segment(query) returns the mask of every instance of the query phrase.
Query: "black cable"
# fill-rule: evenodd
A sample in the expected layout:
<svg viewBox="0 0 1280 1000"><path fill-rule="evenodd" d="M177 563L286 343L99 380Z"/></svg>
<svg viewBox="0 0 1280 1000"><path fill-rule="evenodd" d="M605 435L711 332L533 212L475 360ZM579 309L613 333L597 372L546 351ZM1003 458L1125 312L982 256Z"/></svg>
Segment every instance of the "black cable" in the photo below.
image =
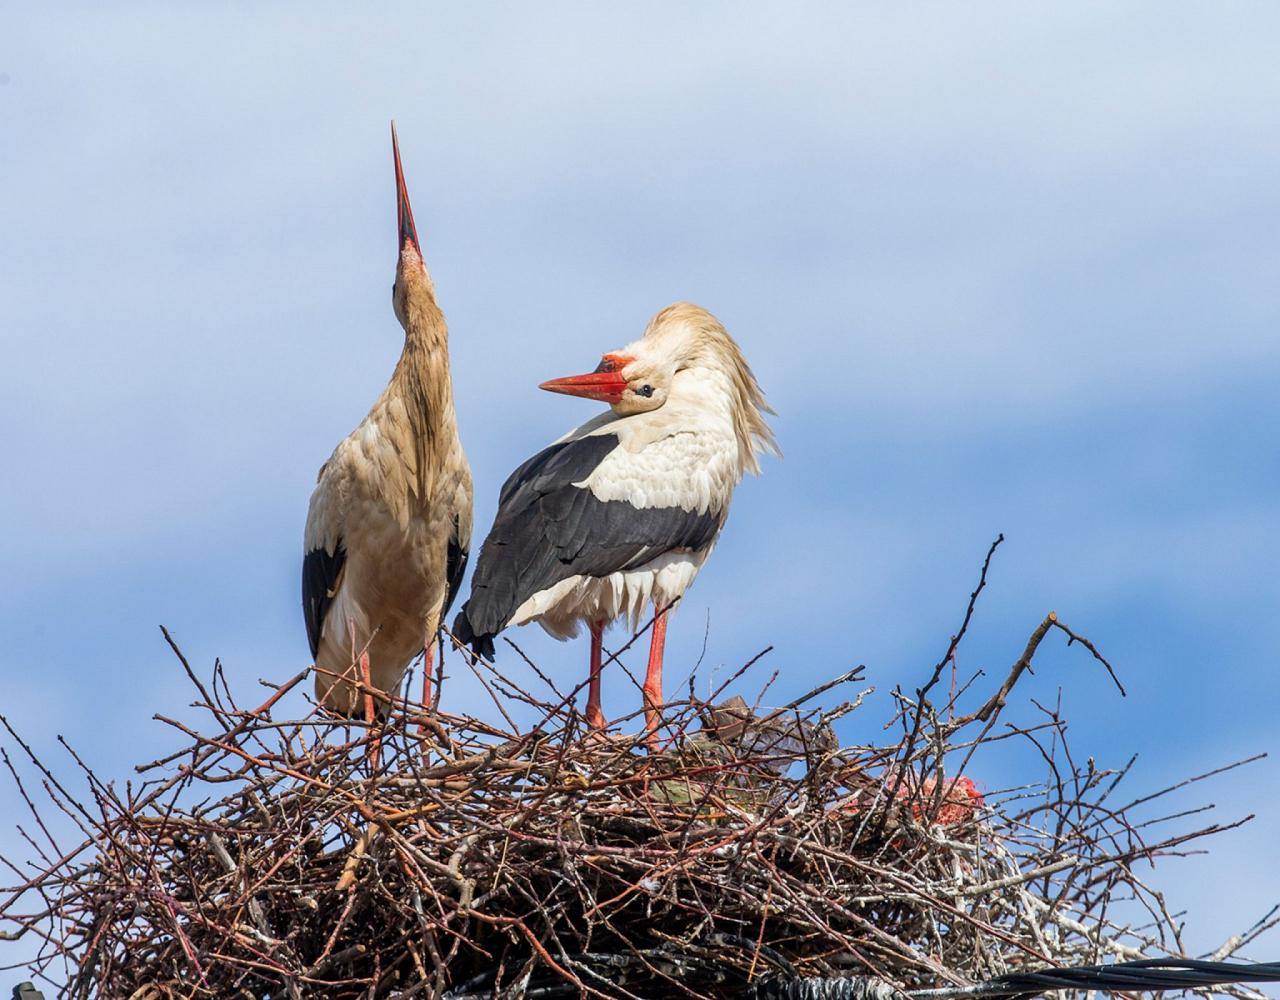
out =
<svg viewBox="0 0 1280 1000"><path fill-rule="evenodd" d="M776 978L758 984L751 996L756 1000L927 1000L985 1000L989 998L1027 998L1058 990L1132 992L1201 989L1228 984L1280 981L1280 963L1233 963L1171 958L1142 960L1106 965L1046 969L1006 975L973 986L915 990L902 993L877 980L864 977L784 979Z"/></svg>
<svg viewBox="0 0 1280 1000"><path fill-rule="evenodd" d="M1106 965L1051 969L1002 976L974 987L979 993L959 993L953 990L923 990L910 993L914 1000L944 1000L949 996L1007 997L1067 989L1110 991L1157 991L1204 988L1223 984L1280 981L1280 963L1235 963L1182 959L1149 959Z"/></svg>

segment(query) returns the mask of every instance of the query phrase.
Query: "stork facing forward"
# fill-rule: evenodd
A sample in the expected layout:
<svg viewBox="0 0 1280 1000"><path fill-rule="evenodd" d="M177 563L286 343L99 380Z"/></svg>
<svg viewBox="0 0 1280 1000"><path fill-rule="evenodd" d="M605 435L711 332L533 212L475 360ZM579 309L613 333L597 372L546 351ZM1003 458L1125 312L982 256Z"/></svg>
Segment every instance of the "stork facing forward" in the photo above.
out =
<svg viewBox="0 0 1280 1000"><path fill-rule="evenodd" d="M306 521L302 587L304 618L316 668L315 693L324 708L347 717L363 712L372 720L375 704L367 688L393 693L413 657L425 650L423 702L429 706L433 641L461 582L469 547L472 516L472 476L457 433L449 362L447 329L423 257L406 189L394 125L392 133L396 184L399 249L392 305L405 333L403 353L385 390L356 429L339 444L319 473ZM363 698L353 675L357 661L366 690Z"/></svg>
<svg viewBox="0 0 1280 1000"><path fill-rule="evenodd" d="M746 471L758 473L761 452L779 453L764 414L772 412L735 341L708 311L683 302L661 310L638 341L604 356L595 372L542 383L542 389L607 402L612 410L586 423L523 463L502 486L495 523L481 549L470 596L454 624L454 634L481 655L493 657L493 637L508 626L537 621L553 636L569 639L585 621L592 636L587 721L595 729L605 725L600 706L601 640L605 624L624 616L635 629L651 601L655 612L643 698L648 738L654 740L662 701L661 675L668 609L688 588L712 550L727 516L733 491Z"/></svg>

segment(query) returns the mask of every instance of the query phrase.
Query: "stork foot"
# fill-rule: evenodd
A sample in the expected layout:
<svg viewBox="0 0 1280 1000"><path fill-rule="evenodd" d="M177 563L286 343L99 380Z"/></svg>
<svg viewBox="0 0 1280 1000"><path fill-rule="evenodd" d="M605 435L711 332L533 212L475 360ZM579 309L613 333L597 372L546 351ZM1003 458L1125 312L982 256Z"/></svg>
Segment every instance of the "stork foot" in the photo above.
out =
<svg viewBox="0 0 1280 1000"><path fill-rule="evenodd" d="M434 709L434 699L436 695L434 672L435 662L435 643L431 638L424 645L423 679L421 705L425 713L432 713ZM420 731L425 731L425 725L420 727Z"/></svg>
<svg viewBox="0 0 1280 1000"><path fill-rule="evenodd" d="M660 705L650 692L645 690L645 720L646 724L644 740L650 752L659 752L662 748L662 742L658 732L662 719Z"/></svg>
<svg viewBox="0 0 1280 1000"><path fill-rule="evenodd" d="M658 609L652 626L650 650L646 678L643 687L643 701L646 726L645 740L651 753L661 748L658 730L661 723L661 710L663 702L662 683L662 674L667 618L667 609Z"/></svg>
<svg viewBox="0 0 1280 1000"><path fill-rule="evenodd" d="M590 624L591 640L591 652L588 701L586 712L586 721L591 731L602 731L607 725L601 709L601 672L603 621L597 621Z"/></svg>
<svg viewBox="0 0 1280 1000"><path fill-rule="evenodd" d="M607 766L609 757L630 757L636 745L636 738L632 733L594 729L588 732L583 741L593 754L598 755L597 759L603 766Z"/></svg>
<svg viewBox="0 0 1280 1000"><path fill-rule="evenodd" d="M424 764L428 762L429 751L428 736L431 727L427 724L429 717L434 714L433 698L434 694L433 685L433 664L435 649L435 644L432 637L428 637L424 645L423 681L421 705L422 717L418 727L422 756Z"/></svg>
<svg viewBox="0 0 1280 1000"><path fill-rule="evenodd" d="M364 687L364 707L366 720L369 725L372 735L369 745L369 757L373 771L379 770L380 764L381 737L375 729L376 717L372 690L370 661L366 650L360 657L361 676Z"/></svg>

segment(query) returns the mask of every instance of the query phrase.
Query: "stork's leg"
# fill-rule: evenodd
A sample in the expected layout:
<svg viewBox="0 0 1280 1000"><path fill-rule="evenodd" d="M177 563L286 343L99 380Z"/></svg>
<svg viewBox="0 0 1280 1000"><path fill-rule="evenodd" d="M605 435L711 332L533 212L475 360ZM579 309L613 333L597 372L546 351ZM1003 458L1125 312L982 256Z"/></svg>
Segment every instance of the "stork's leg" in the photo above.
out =
<svg viewBox="0 0 1280 1000"><path fill-rule="evenodd" d="M601 672L603 621L595 621L590 624L591 642L591 653L589 681L589 693L586 716L589 727L594 730L601 730L606 727L600 704L601 688L600 676Z"/></svg>
<svg viewBox="0 0 1280 1000"><path fill-rule="evenodd" d="M376 718L372 690L370 661L367 650L360 654L360 665L362 681L365 687L364 696L365 717L374 734L370 743L370 756L372 767L376 770L380 765L380 737L373 729Z"/></svg>
<svg viewBox="0 0 1280 1000"><path fill-rule="evenodd" d="M424 645L423 683L421 704L425 713L431 712L433 693L433 673L435 646L434 637L428 637ZM425 731L425 723L420 727L420 731Z"/></svg>
<svg viewBox="0 0 1280 1000"><path fill-rule="evenodd" d="M663 699L662 688L662 671L666 629L667 609L659 609L652 626L650 652L646 677L643 688L644 709L646 722L646 740L652 749L657 745L657 732L660 721L660 711Z"/></svg>

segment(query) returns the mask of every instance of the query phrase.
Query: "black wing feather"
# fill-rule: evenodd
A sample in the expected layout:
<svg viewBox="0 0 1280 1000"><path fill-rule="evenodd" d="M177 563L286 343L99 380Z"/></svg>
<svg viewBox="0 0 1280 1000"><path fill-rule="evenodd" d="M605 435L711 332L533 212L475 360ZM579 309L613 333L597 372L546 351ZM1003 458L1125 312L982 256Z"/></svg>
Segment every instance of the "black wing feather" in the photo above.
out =
<svg viewBox="0 0 1280 1000"><path fill-rule="evenodd" d="M504 484L494 525L482 547L469 598L454 624L454 633L482 655L493 656L492 639L530 596L576 574L598 577L640 566L661 554L676 549L698 550L712 542L720 525L719 513L697 513L678 508L638 508L622 500L601 501L588 489L578 486L619 443L616 435L595 435L550 446L523 464Z"/></svg>
<svg viewBox="0 0 1280 1000"><path fill-rule="evenodd" d="M464 548L459 538L459 517L455 514L453 520L453 530L448 541L446 567L447 587L446 599L440 614L441 622L445 619L453 604L460 589L469 557L469 550Z"/></svg>
<svg viewBox="0 0 1280 1000"><path fill-rule="evenodd" d="M302 599L304 618L311 651L313 658L317 655L322 628L336 589L337 581L346 560L346 550L340 539L331 553L322 548L313 549L305 555L302 570Z"/></svg>

